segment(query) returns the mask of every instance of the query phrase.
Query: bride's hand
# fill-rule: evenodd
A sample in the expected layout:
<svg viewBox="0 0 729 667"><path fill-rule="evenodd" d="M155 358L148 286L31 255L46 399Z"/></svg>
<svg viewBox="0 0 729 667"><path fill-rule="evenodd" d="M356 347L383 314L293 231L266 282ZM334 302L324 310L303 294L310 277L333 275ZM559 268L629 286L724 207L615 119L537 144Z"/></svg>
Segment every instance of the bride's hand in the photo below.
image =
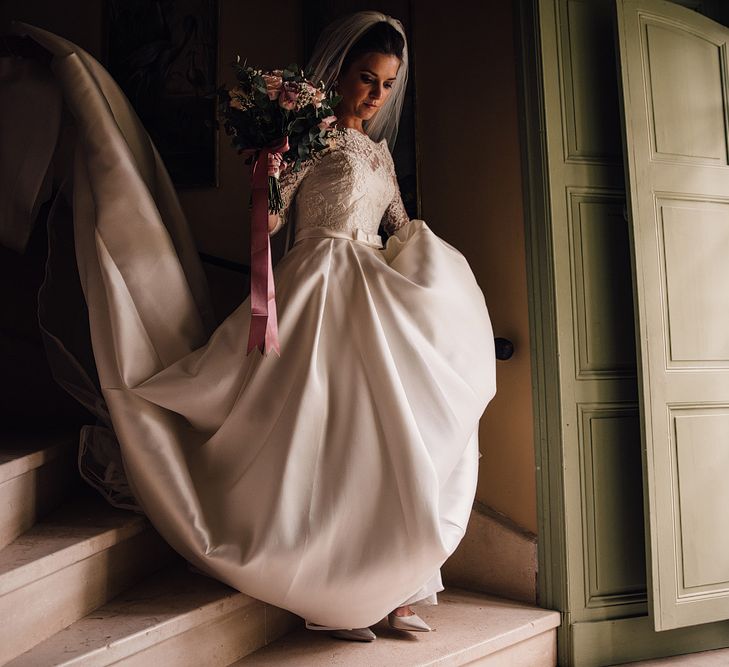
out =
<svg viewBox="0 0 729 667"><path fill-rule="evenodd" d="M273 176L279 177L285 171L287 164L283 159L281 155L277 153L268 153L268 175Z"/></svg>
<svg viewBox="0 0 729 667"><path fill-rule="evenodd" d="M278 214L274 214L268 213L268 231L269 235L278 227L280 222L280 218Z"/></svg>

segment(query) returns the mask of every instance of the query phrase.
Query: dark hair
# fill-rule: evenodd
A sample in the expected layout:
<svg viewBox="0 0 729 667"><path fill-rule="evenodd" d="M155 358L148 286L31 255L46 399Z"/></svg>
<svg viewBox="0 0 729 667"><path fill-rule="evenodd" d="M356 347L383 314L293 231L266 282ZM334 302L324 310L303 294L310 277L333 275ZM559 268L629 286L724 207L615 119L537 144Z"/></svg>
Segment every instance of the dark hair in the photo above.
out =
<svg viewBox="0 0 729 667"><path fill-rule="evenodd" d="M402 61L405 42L400 32L389 23L385 21L379 21L363 33L361 37L354 43L343 60L340 72L345 73L353 61L364 53L378 53L386 55L393 55Z"/></svg>

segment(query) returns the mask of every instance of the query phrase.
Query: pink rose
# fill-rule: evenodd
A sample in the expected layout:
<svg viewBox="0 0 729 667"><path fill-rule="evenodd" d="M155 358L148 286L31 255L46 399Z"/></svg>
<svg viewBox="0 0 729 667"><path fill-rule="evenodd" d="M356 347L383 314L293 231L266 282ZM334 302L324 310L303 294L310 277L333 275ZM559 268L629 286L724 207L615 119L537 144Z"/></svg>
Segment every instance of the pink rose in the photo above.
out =
<svg viewBox="0 0 729 667"><path fill-rule="evenodd" d="M280 94L282 85L282 79L280 75L272 74L274 75L264 74L262 76L266 84L267 90L267 94L270 100L274 100L278 98Z"/></svg>
<svg viewBox="0 0 729 667"><path fill-rule="evenodd" d="M279 104L283 109L292 110L296 107L296 101L299 95L299 85L294 82L283 82L282 89L279 98Z"/></svg>
<svg viewBox="0 0 729 667"><path fill-rule="evenodd" d="M318 126L319 130L326 130L330 129L336 120L336 116L332 115L322 119Z"/></svg>

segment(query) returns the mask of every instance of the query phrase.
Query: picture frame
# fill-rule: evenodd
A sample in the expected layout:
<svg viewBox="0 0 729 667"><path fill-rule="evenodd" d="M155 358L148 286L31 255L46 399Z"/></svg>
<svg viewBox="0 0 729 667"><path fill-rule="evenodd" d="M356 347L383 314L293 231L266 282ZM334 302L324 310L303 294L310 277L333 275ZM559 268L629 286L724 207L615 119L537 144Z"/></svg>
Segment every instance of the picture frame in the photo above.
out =
<svg viewBox="0 0 729 667"><path fill-rule="evenodd" d="M219 181L217 126L217 63L219 8L218 0L108 0L106 15L107 31L107 68L130 101L155 144L176 188L218 187Z"/></svg>

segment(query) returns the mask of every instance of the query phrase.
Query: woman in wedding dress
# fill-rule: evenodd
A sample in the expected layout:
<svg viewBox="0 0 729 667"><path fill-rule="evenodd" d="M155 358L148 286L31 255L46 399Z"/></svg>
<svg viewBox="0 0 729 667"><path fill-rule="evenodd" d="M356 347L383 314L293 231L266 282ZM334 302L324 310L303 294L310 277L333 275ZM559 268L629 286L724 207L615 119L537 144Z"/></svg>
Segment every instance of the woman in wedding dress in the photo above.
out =
<svg viewBox="0 0 729 667"><path fill-rule="evenodd" d="M29 25L19 27L53 54L53 70L76 125L78 142L73 163L73 218L76 258L88 311L95 366L128 483L137 503L166 540L195 567L247 594L302 616L310 629L324 629L351 640L375 639L369 627L387 615L393 628L428 631L411 606L437 603L441 566L464 536L477 485L479 420L496 389L493 335L484 297L463 254L436 235L423 220L409 220L400 198L391 155L407 76L407 47L401 23L378 12L359 12L325 30L311 62L316 76L336 88L343 98L336 110L341 136L299 173L283 172L282 189L286 207L272 234L287 226L296 241L274 269L281 355L244 354L251 319L249 297L213 331L194 246L158 155L119 90L98 62L73 44ZM381 223L390 235L384 245L377 231Z"/></svg>
<svg viewBox="0 0 729 667"><path fill-rule="evenodd" d="M334 277L346 287L327 290L327 298L341 293L342 301L331 300L329 307L339 311L340 324L332 325L341 335L351 335L360 324L360 313L378 342L371 349L364 338L361 344L368 357L381 356L382 374L391 374L390 363L402 377L410 372L408 365L425 370L413 348L440 344L429 319L450 317L435 300L421 304L423 320L417 319L417 299L406 296L402 273L396 277L391 274L412 245L412 234L431 233L420 220L411 224L399 192L390 146L394 143L407 77L407 56L405 36L400 22L376 12L361 12L334 23L323 32L309 66L316 80L324 80L343 98L336 108L337 127L344 132L334 150L314 158L301 171L285 173L280 184L285 207L295 198L295 255L278 268L278 277L288 270L288 261L297 265L297 274L304 263L318 268L305 270L316 275L326 265L328 282ZM409 605L437 604L437 592L444 589L438 571L388 616L391 626L402 630L429 631L428 626ZM485 341L473 342L474 360L481 354L477 369L484 373L481 383L485 394L493 373L493 363L489 364L492 336L483 301L474 295L472 323L460 320L472 329L470 335L485 335ZM448 484L447 492L459 493L469 509L473 500L477 472L475 462L460 461L463 467ZM373 312L369 284L373 279L393 291L392 313ZM419 329L409 334L406 327L391 337L378 330L390 318ZM376 637L368 627L334 634L353 639L370 640ZM367 393L381 389L375 375L352 384L352 392L371 386ZM383 256L378 228L381 221L387 234L398 234L389 242ZM285 209L279 223L268 231L274 235L291 216ZM470 274L460 289L474 288L474 281ZM341 327L345 320L350 320L352 330ZM458 519L463 529L467 517ZM350 298L362 292L360 301ZM473 459L474 451L463 453ZM319 628L307 621L309 629ZM381 419L384 430L389 422ZM453 537L449 551L457 542ZM339 368L346 374L349 366ZM410 548L417 551L417 541Z"/></svg>

